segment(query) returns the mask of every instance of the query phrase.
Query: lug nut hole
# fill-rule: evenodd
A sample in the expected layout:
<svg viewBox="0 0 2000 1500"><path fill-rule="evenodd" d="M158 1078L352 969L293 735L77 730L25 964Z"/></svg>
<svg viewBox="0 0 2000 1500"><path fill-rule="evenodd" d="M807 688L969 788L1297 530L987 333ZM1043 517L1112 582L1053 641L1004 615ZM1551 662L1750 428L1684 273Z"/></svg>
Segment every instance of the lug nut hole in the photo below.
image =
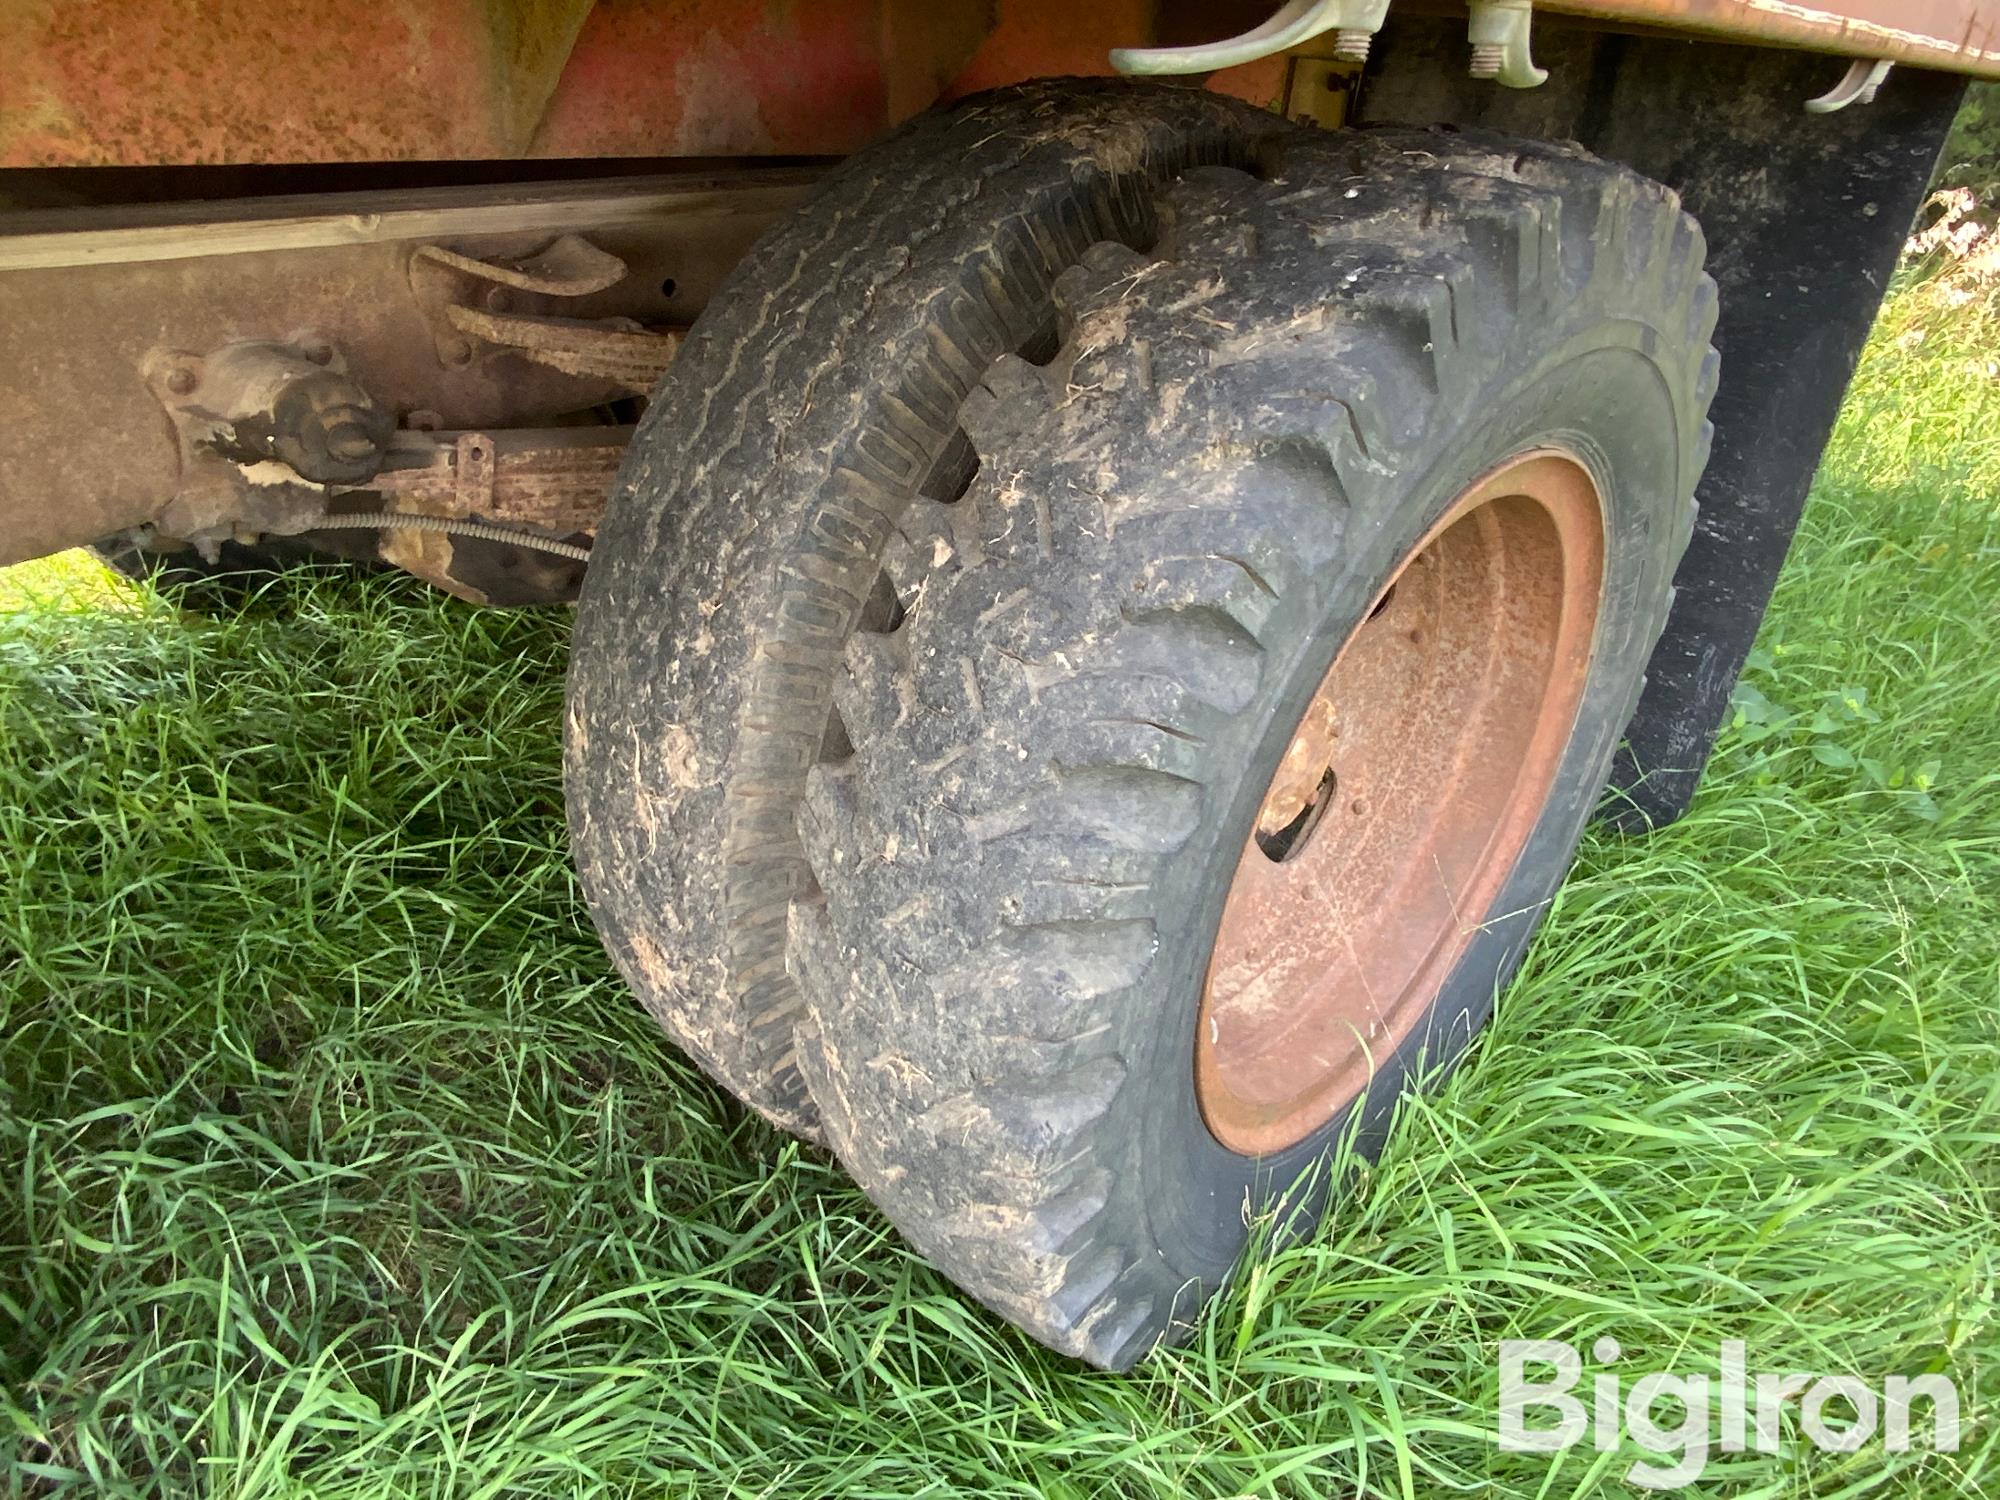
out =
<svg viewBox="0 0 2000 1500"><path fill-rule="evenodd" d="M1256 833L1257 844L1266 857L1276 863L1288 862L1302 852L1335 799L1339 779L1330 765L1323 773L1313 793L1284 825L1268 832L1261 828Z"/></svg>

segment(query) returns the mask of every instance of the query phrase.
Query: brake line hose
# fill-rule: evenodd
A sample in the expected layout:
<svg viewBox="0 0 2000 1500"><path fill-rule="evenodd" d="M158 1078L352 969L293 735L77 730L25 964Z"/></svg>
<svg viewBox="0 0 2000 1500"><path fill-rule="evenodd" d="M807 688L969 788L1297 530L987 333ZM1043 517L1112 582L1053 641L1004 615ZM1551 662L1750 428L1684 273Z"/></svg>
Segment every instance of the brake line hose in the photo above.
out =
<svg viewBox="0 0 2000 1500"><path fill-rule="evenodd" d="M315 520L310 530L350 530L373 529L430 532L524 546L580 562L589 562L591 548L495 524L464 519L413 514L378 512L364 514L331 516Z"/></svg>

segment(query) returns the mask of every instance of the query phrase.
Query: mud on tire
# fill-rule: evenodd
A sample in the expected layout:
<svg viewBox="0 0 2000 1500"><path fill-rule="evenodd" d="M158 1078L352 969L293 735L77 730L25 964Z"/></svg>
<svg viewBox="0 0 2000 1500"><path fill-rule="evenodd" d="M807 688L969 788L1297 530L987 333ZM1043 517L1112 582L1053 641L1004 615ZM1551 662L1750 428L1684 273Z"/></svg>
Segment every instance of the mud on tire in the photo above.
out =
<svg viewBox="0 0 2000 1500"><path fill-rule="evenodd" d="M824 743L798 733L759 830L788 839L791 789L806 783L798 824L808 862L759 879L760 963L777 964L776 910L789 907L791 969L778 1026L800 1020L797 1058L829 1145L912 1242L960 1284L1046 1343L1115 1369L1181 1332L1242 1250L1247 1218L1270 1209L1350 1125L1375 1141L1405 1080L1454 1056L1481 1024L1571 858L1664 620L1706 450L1715 303L1699 233L1667 189L1572 150L1459 133L1323 133L1284 127L1229 166L1180 164L1152 201L1157 233L1098 232L1053 279L1059 350L1043 365L983 343L956 368L983 372L954 412L978 465L962 494L907 495L946 413L910 414L892 464L851 472L841 509L782 521L785 536L848 515L856 562L823 574L826 652L781 661L797 712L818 722L824 683L839 727ZM1314 687L1398 563L1477 477L1508 457L1552 445L1577 456L1596 480L1605 516L1604 584L1587 678L1551 792L1512 870L1420 1024L1375 1070L1363 1120L1344 1109L1302 1141L1262 1157L1227 1150L1205 1124L1194 1087L1195 1018L1222 905L1265 786ZM758 764L738 742L698 755L699 780ZM1020 138L1040 103L982 105ZM759 677L745 699L768 714L782 695ZM996 328L1015 303L993 296Z"/></svg>
<svg viewBox="0 0 2000 1500"><path fill-rule="evenodd" d="M618 966L666 1029L716 1078L779 1124L813 1137L818 1116L796 1065L793 1035L804 1004L787 966L788 906L814 886L795 829L808 770L839 736L828 715L847 637L865 614L879 624L896 606L879 581L879 556L899 515L920 493L951 498L970 472L958 408L996 359L1015 351L1046 358L1056 335L1051 283L1094 243L1151 244L1161 184L1199 163L1247 163L1283 123L1246 106L1194 90L1074 84L1010 89L925 118L842 166L744 259L682 348L637 435L599 536L579 608L570 683L566 767L573 844L594 917Z"/></svg>

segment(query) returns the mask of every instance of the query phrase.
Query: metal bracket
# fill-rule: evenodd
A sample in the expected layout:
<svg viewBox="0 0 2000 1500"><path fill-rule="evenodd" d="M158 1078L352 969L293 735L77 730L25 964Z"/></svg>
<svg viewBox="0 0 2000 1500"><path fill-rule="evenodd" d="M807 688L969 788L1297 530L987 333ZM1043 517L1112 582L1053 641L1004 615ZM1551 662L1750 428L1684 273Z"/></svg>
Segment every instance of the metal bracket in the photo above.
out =
<svg viewBox="0 0 2000 1500"><path fill-rule="evenodd" d="M572 303L618 285L629 273L624 261L575 234L564 234L530 257L510 262L483 260L432 243L414 251L409 270L412 287L433 333L440 362L450 369L469 365L481 350L505 350L580 379L608 381L635 395L649 392L679 346L679 331L656 331L623 317L586 319L515 310L522 298L541 299L537 305Z"/></svg>
<svg viewBox="0 0 2000 1500"><path fill-rule="evenodd" d="M1351 61L1365 61L1373 37L1384 23L1390 0L1289 0L1268 21L1246 33L1215 43L1169 48L1118 48L1109 53L1113 69L1126 75L1160 75L1204 73L1252 62L1277 54L1331 30L1336 33L1336 55Z"/></svg>
<svg viewBox="0 0 2000 1500"><path fill-rule="evenodd" d="M448 303L443 310L450 325L469 339L504 350L581 379L608 380L634 394L649 395L676 354L683 336L679 330L653 331L625 317L584 320L494 312Z"/></svg>
<svg viewBox="0 0 2000 1500"><path fill-rule="evenodd" d="M602 517L611 485L633 428L606 426L396 434L383 469L365 484L340 489L346 496L372 491L393 512L544 528L557 534L594 530Z"/></svg>
<svg viewBox="0 0 2000 1500"><path fill-rule="evenodd" d="M179 450L179 478L174 492L155 518L162 531L209 551L240 522L271 530L323 507L325 485L364 483L379 470L394 427L394 417L349 375L345 354L319 330L301 329L284 340L235 340L203 353L162 348L147 354L141 373L173 427Z"/></svg>
<svg viewBox="0 0 2000 1500"><path fill-rule="evenodd" d="M1855 103L1872 104L1894 64L1886 60L1855 59L1850 65L1839 83L1827 93L1807 101L1804 107L1807 112L1815 114L1828 114L1840 111Z"/></svg>
<svg viewBox="0 0 2000 1500"><path fill-rule="evenodd" d="M1471 0L1468 36L1472 48L1471 77L1498 82L1503 88L1526 89L1538 87L1548 80L1548 72L1534 65L1531 48L1532 0Z"/></svg>
<svg viewBox="0 0 2000 1500"><path fill-rule="evenodd" d="M623 280L628 268L621 259L597 248L580 235L566 232L535 254L510 263L482 260L435 245L425 245L416 252L417 257L456 269L484 282L529 293L560 297L578 297L605 290Z"/></svg>

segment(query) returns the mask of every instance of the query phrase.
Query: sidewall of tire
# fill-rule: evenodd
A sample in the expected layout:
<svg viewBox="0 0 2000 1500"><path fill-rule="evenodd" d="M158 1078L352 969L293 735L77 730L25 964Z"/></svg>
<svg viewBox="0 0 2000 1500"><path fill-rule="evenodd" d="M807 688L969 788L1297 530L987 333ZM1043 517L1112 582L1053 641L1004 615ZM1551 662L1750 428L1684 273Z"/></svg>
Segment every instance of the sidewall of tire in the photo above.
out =
<svg viewBox="0 0 2000 1500"><path fill-rule="evenodd" d="M1449 1067L1483 1024L1567 869L1634 703L1670 597L1671 572L1683 540L1698 412L1682 347L1644 322L1603 315L1568 339L1558 338L1511 384L1449 405L1479 416L1432 440L1436 458L1421 475L1354 502L1339 571L1285 602L1294 615L1272 620L1267 647L1291 635L1298 643L1261 682L1257 707L1243 716L1242 779L1157 892L1162 948L1148 979L1162 1009L1149 1054L1135 1061L1141 1198L1155 1250L1183 1290L1176 1315L1187 1315L1236 1262L1249 1235L1245 1212L1278 1212L1280 1224L1309 1224L1327 1195L1320 1166L1349 1129L1364 1156L1380 1149L1397 1099L1414 1080ZM1558 447L1587 462L1604 500L1607 544L1604 591L1586 688L1551 796L1487 921L1414 1031L1378 1067L1369 1091L1298 1146L1255 1160L1222 1147L1201 1117L1193 1083L1194 1029L1206 969L1232 875L1270 778L1335 654L1397 564L1478 477L1513 456L1542 447Z"/></svg>
<svg viewBox="0 0 2000 1500"><path fill-rule="evenodd" d="M916 440L923 412L955 409L991 363L1054 315L1046 284L1096 240L1149 240L1159 183L1199 159L1245 159L1283 124L1239 102L1191 90L1073 82L1013 88L923 119L837 169L792 217L748 255L683 346L635 439L611 503L580 604L572 661L566 773L572 842L593 916L615 962L666 1029L714 1078L785 1129L816 1139L817 1111L793 1058L793 1031L805 1004L788 972L787 906L813 883L793 826L851 636L895 522L952 436L948 427ZM1035 294L1002 310L977 274L983 265ZM851 253L860 238L872 255L840 262L854 281L806 260ZM822 331L828 344L795 348L784 336L794 326ZM1053 102L1064 104L1066 129L1050 129Z"/></svg>

